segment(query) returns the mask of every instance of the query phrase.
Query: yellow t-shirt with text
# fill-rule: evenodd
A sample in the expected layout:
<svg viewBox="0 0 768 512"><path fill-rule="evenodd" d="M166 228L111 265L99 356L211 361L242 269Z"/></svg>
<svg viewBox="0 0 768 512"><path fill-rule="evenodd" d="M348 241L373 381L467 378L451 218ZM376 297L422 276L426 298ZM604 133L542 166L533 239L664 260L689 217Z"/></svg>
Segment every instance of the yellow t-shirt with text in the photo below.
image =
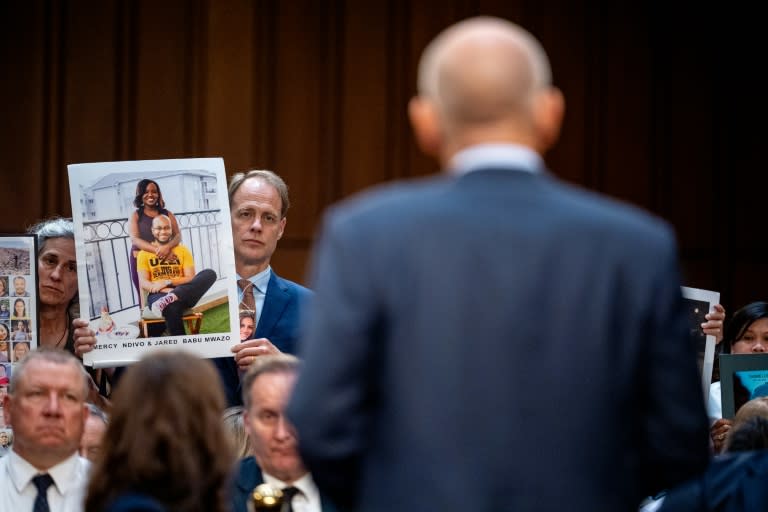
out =
<svg viewBox="0 0 768 512"><path fill-rule="evenodd" d="M149 272L149 279L151 282L177 278L183 276L185 268L194 268L194 261L191 252L184 245L177 245L173 249L171 254L164 260L159 259L154 253L142 250L137 254L137 269L140 273L145 272Z"/></svg>

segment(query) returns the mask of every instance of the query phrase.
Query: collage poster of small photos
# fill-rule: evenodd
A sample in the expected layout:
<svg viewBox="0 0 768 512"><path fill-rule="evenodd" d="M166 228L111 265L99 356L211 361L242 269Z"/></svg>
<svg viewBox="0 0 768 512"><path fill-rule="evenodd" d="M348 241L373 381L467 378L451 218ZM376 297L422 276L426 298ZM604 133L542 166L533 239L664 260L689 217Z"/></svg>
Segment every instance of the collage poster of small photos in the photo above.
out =
<svg viewBox="0 0 768 512"><path fill-rule="evenodd" d="M2 405L15 364L29 352L38 346L37 290L36 237L28 235L0 235L0 456L5 455L10 448L13 436L5 421Z"/></svg>

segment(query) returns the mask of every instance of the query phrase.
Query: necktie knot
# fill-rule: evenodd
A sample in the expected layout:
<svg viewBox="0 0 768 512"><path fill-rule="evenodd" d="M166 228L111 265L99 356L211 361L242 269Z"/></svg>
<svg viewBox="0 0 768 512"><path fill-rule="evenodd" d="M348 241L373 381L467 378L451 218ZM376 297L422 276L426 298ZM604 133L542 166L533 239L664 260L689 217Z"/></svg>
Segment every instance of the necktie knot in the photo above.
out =
<svg viewBox="0 0 768 512"><path fill-rule="evenodd" d="M283 499L284 507L282 511L293 512L292 501L295 496L301 492L299 489L293 486L289 486L282 489L281 490L283 494Z"/></svg>
<svg viewBox="0 0 768 512"><path fill-rule="evenodd" d="M33 512L50 512L47 497L47 491L53 482L52 478L48 473L37 475L31 479L36 488L38 493L33 506Z"/></svg>
<svg viewBox="0 0 768 512"><path fill-rule="evenodd" d="M46 474L40 474L32 478L32 482L36 487L39 493L45 493L49 487L53 484L53 479L49 474L45 473Z"/></svg>

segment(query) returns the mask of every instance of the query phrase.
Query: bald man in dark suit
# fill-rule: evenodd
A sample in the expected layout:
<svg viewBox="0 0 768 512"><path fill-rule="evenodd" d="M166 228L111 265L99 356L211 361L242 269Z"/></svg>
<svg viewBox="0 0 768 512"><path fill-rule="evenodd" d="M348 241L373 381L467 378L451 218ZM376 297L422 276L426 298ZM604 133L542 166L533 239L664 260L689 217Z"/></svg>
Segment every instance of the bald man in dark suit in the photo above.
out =
<svg viewBox="0 0 768 512"><path fill-rule="evenodd" d="M420 147L440 161L446 172L439 176L384 186L346 201L328 211L313 258L312 287L316 292L299 354L306 360L287 413L298 429L302 456L320 488L344 510L379 512L398 510L473 511L636 511L642 498L699 474L708 462L707 422L695 356L682 303L675 237L668 224L638 209L558 181L546 168L542 157L557 139L564 110L563 95L552 85L548 58L536 39L520 27L500 19L476 17L449 28L427 47L419 67L419 94L409 104L409 115Z"/></svg>

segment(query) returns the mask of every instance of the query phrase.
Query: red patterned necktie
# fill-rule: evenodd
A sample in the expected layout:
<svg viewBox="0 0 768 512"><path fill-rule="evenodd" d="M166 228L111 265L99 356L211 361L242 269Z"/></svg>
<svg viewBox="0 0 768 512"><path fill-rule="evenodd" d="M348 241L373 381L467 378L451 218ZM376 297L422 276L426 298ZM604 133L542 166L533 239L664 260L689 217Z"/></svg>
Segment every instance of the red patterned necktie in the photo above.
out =
<svg viewBox="0 0 768 512"><path fill-rule="evenodd" d="M255 319L255 299L253 291L253 283L246 279L238 279L238 285L242 291L242 298L239 307L239 312L242 313L246 312Z"/></svg>

